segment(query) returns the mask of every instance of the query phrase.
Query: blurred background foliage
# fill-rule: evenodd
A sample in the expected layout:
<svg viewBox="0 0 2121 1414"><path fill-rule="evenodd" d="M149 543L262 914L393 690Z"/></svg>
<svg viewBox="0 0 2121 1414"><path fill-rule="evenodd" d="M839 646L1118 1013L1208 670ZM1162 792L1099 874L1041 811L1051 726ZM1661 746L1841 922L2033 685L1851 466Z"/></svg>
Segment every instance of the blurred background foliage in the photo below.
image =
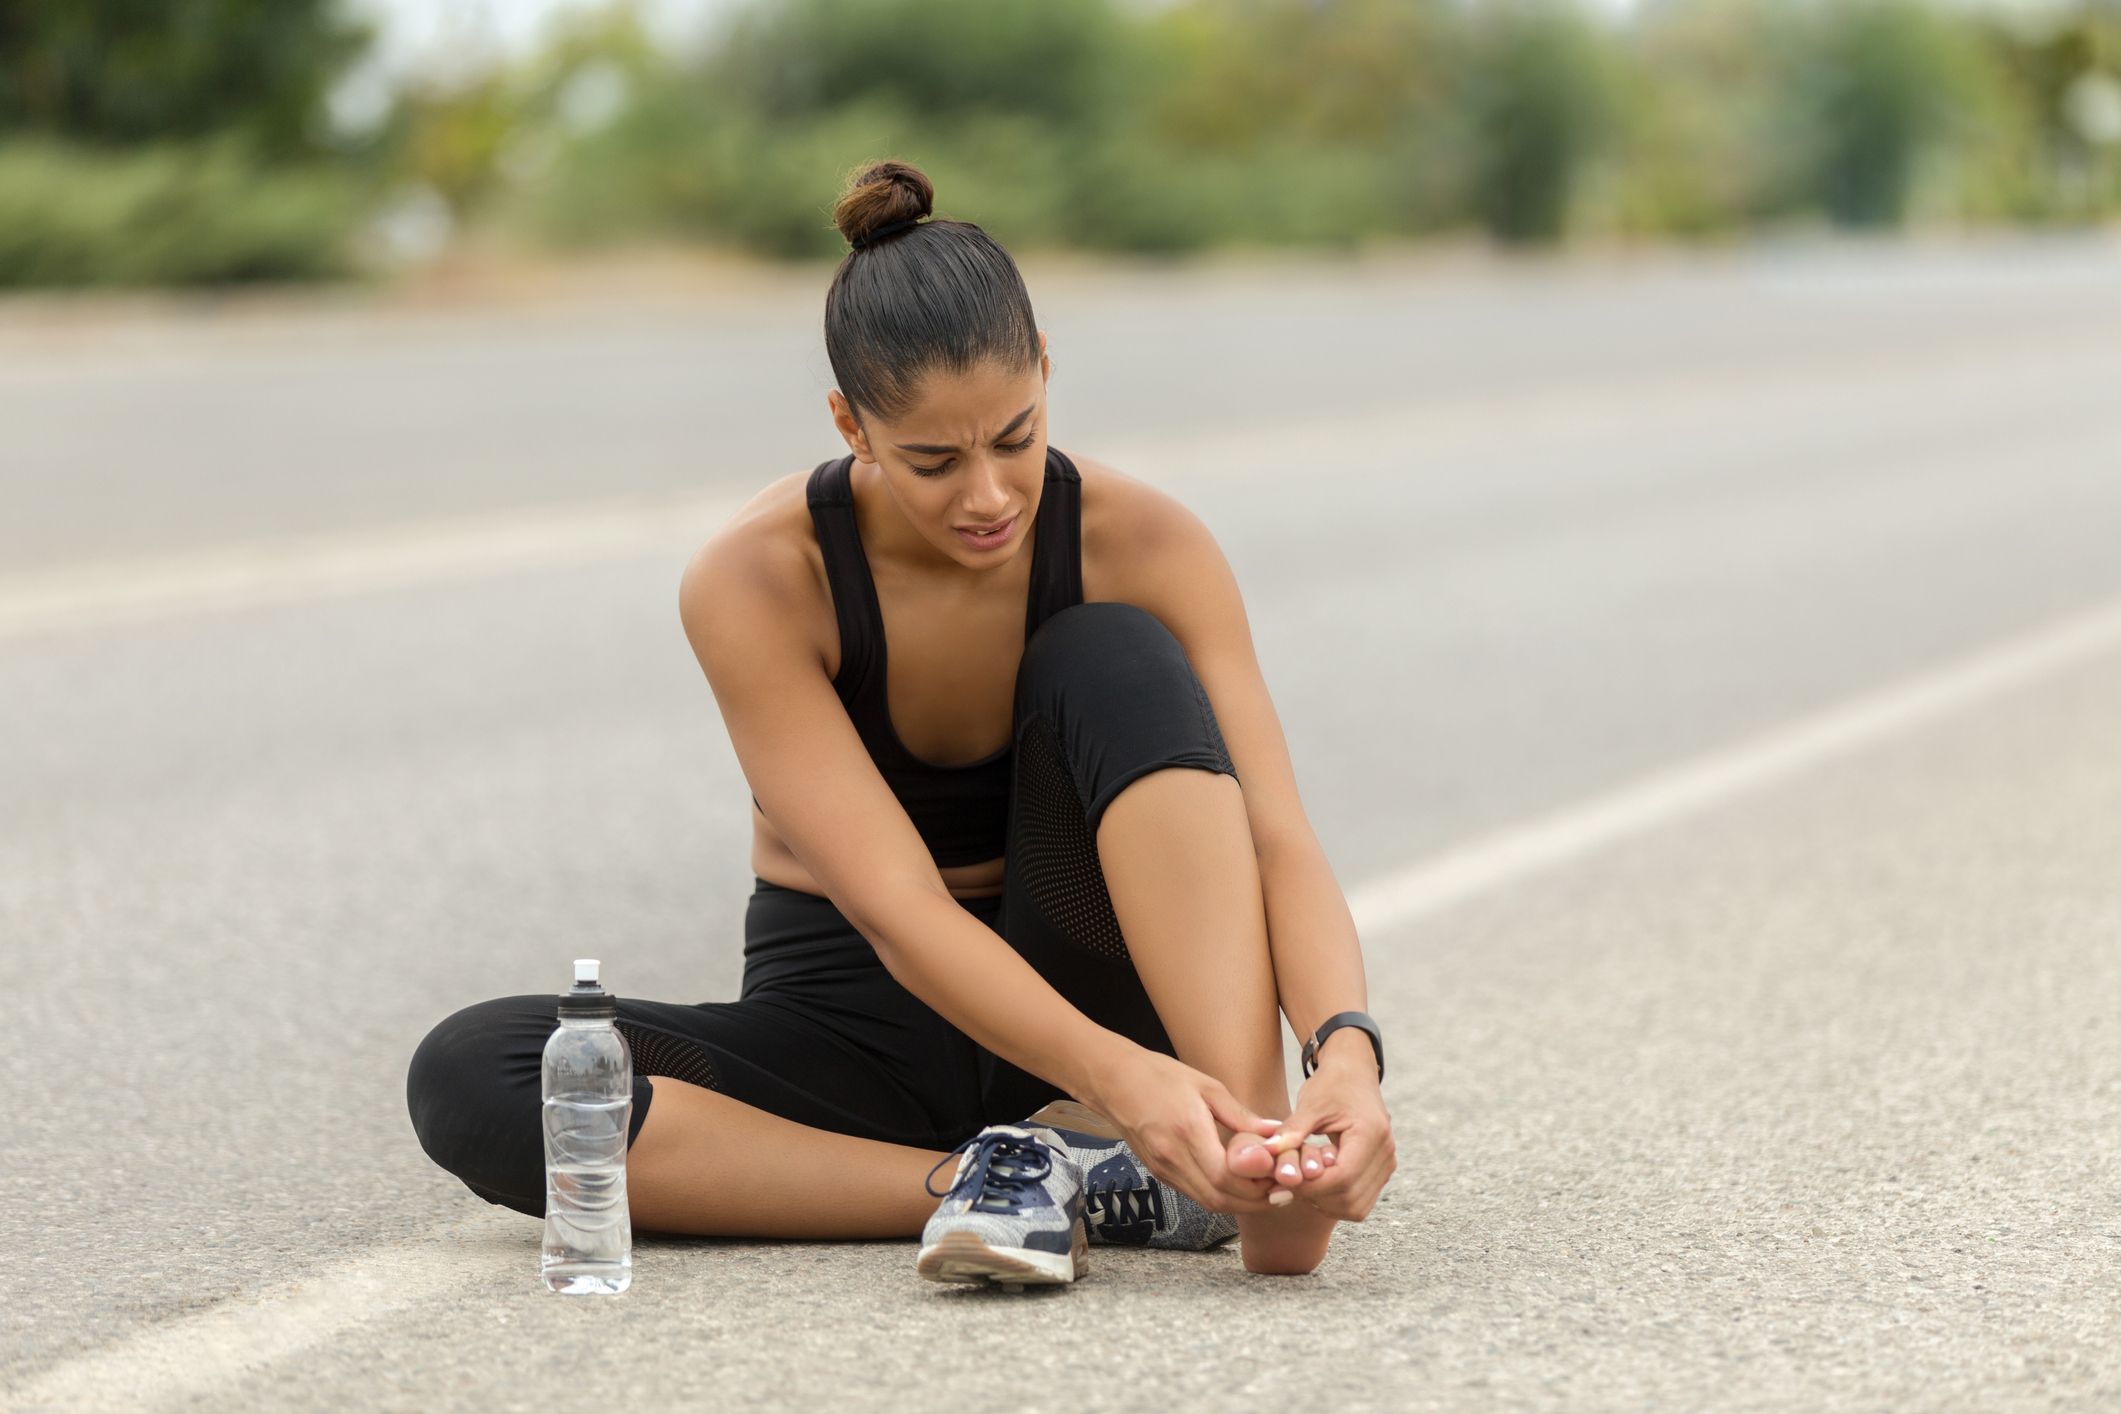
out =
<svg viewBox="0 0 2121 1414"><path fill-rule="evenodd" d="M625 0L555 25L536 52L445 73L402 73L367 121L348 120L332 96L356 76L373 35L327 0L11 0L0 11L0 285L179 284L335 276L395 266L483 243L577 251L637 242L698 242L771 258L833 257L845 249L828 216L841 182L864 159L898 155L931 172L943 214L973 218L1010 245L1174 255L1224 245L1329 247L1470 233L1517 246L1569 240L1722 239L1767 228L2105 222L2121 207L2121 0L1981 5L1930 0L1645 0L1618 13L1560 0L876 0L754 0L686 51L659 44Z"/></svg>
<svg viewBox="0 0 2121 1414"><path fill-rule="evenodd" d="M379 197L381 172L361 169L329 144L321 118L327 93L370 44L372 34L326 0L6 0L0 7L0 286L195 283L336 276L350 270L347 236Z"/></svg>

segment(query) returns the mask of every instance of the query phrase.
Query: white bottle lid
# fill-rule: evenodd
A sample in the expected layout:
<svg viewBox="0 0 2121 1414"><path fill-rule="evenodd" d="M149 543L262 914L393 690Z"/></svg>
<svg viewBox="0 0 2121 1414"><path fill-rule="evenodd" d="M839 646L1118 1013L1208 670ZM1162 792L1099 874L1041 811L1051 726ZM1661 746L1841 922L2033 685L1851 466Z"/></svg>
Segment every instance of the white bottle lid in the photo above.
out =
<svg viewBox="0 0 2121 1414"><path fill-rule="evenodd" d="M577 984L588 983L594 984L599 982L600 960L592 958L574 959L574 979Z"/></svg>

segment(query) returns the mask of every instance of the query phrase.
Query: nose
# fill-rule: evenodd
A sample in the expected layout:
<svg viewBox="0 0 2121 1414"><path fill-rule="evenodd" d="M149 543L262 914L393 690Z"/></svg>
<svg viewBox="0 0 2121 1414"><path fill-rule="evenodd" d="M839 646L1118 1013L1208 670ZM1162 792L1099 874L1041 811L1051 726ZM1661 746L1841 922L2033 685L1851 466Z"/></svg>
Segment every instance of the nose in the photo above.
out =
<svg viewBox="0 0 2121 1414"><path fill-rule="evenodd" d="M981 458L975 462L973 473L969 479L963 514L968 522L980 525L991 524L1008 514L1009 494L999 468L993 458Z"/></svg>

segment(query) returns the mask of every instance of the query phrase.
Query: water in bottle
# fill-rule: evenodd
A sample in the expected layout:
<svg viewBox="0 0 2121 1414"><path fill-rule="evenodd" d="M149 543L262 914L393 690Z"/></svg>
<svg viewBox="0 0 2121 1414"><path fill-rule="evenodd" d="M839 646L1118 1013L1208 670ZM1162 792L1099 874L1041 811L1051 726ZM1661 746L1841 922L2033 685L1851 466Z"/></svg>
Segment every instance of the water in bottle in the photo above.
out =
<svg viewBox="0 0 2121 1414"><path fill-rule="evenodd" d="M543 1052L543 1120L546 1167L546 1213L540 1275L548 1289L562 1293L617 1294L628 1289L631 1271L631 1234L625 1175L632 1092L631 1051L615 1027L616 1001L600 984L598 959L578 959L573 988L558 998L558 1022Z"/></svg>

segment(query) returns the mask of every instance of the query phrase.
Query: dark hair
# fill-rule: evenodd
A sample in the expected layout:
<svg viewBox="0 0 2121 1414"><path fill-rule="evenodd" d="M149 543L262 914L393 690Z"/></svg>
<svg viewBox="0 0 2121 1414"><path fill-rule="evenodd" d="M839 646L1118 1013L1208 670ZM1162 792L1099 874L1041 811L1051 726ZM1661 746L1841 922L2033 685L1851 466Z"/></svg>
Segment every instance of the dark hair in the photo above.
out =
<svg viewBox="0 0 2121 1414"><path fill-rule="evenodd" d="M909 164L885 159L860 167L835 205L834 224L855 247L843 259L828 290L824 320L825 350L841 392L859 416L865 409L893 422L910 410L923 379L936 372L962 373L985 361L1009 369L1038 366L1037 328L1027 290L1012 257L975 223L931 218L934 190L927 176Z"/></svg>

